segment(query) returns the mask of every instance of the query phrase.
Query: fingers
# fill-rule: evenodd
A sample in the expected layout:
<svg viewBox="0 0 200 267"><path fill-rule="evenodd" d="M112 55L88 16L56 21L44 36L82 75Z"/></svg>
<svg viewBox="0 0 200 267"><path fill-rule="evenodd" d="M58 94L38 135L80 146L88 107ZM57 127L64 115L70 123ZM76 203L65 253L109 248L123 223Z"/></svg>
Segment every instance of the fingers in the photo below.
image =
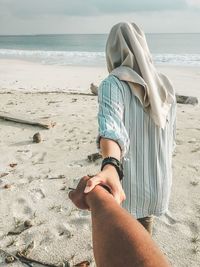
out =
<svg viewBox="0 0 200 267"><path fill-rule="evenodd" d="M93 177L87 181L86 187L85 188L84 193L88 193L94 189L96 185L97 186L99 184L101 184L103 182L101 177L99 176L95 176Z"/></svg>
<svg viewBox="0 0 200 267"><path fill-rule="evenodd" d="M114 198L118 204L121 204L122 200L122 196L120 191L118 190L113 190L112 193Z"/></svg>
<svg viewBox="0 0 200 267"><path fill-rule="evenodd" d="M69 199L72 200L74 196L75 193L74 190L71 190L68 194Z"/></svg>
<svg viewBox="0 0 200 267"><path fill-rule="evenodd" d="M87 180L86 186L84 190L85 195L86 194L90 192L98 185L102 185L106 186L109 190L110 194L111 193L118 204L121 204L125 199L126 198L120 182L114 182L114 180L109 178L103 178L101 175L97 174L97 175ZM106 175L104 176L106 177Z"/></svg>
<svg viewBox="0 0 200 267"><path fill-rule="evenodd" d="M76 188L75 189L71 188L68 189L71 189L68 194L69 199L76 205L77 205L77 202L82 202L80 201L84 202L83 195L84 197L84 193L83 193L88 179L90 179L90 177L89 176L85 176L81 178Z"/></svg>
<svg viewBox="0 0 200 267"><path fill-rule="evenodd" d="M126 199L125 193L122 197L121 203L122 201L123 203Z"/></svg>
<svg viewBox="0 0 200 267"><path fill-rule="evenodd" d="M114 189L112 192L114 198L118 204L121 204L126 198L125 194L123 190L118 190Z"/></svg>
<svg viewBox="0 0 200 267"><path fill-rule="evenodd" d="M114 196L114 198L118 204L121 204L121 200L120 195L116 194L112 196Z"/></svg>

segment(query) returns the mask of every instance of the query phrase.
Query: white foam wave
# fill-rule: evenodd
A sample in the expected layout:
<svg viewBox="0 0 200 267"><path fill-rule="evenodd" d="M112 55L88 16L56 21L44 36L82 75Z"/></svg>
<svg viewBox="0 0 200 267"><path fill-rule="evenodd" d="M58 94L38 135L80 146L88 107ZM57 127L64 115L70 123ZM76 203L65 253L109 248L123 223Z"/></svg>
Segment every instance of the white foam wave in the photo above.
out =
<svg viewBox="0 0 200 267"><path fill-rule="evenodd" d="M0 58L7 58L22 59L29 60L38 61L44 64L72 65L105 65L105 52L95 52L73 51L54 51L32 50L24 50L0 49ZM200 54L154 54L153 57L155 64L171 65L192 66L200 66Z"/></svg>
<svg viewBox="0 0 200 267"><path fill-rule="evenodd" d="M173 65L191 66L200 66L200 54L156 54L153 56L154 62L158 64Z"/></svg>
<svg viewBox="0 0 200 267"><path fill-rule="evenodd" d="M0 57L3 58L11 58L24 59L43 62L41 63L45 64L49 64L68 65L75 65L79 64L88 65L93 65L97 63L102 64L104 64L105 57L104 52L95 52L73 51L53 51L31 50L18 50L4 49L0 49Z"/></svg>

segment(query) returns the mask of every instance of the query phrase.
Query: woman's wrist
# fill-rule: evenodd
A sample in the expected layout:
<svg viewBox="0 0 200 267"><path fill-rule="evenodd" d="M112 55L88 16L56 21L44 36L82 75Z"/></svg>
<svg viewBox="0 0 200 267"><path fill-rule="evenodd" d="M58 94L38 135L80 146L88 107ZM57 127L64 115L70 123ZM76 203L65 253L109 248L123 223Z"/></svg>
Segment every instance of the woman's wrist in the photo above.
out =
<svg viewBox="0 0 200 267"><path fill-rule="evenodd" d="M117 172L114 166L110 164L108 164L104 166L103 169L104 170L109 170L113 172L116 172L117 174Z"/></svg>
<svg viewBox="0 0 200 267"><path fill-rule="evenodd" d="M110 173L108 174L113 177L117 177L120 181L119 175L116 169L113 165L109 164L108 164L104 166L102 171L106 171Z"/></svg>

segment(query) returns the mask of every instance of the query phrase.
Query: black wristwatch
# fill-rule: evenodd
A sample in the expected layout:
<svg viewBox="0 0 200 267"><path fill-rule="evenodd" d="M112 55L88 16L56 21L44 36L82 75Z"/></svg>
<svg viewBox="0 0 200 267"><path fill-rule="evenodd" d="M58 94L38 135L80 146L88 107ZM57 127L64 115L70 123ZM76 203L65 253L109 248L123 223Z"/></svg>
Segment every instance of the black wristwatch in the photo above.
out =
<svg viewBox="0 0 200 267"><path fill-rule="evenodd" d="M102 162L101 169L102 171L104 167L109 164L113 166L113 168L114 166L119 176L121 182L121 179L122 181L124 175L123 174L123 167L121 162L117 159L113 157L106 157L108 158L104 158Z"/></svg>

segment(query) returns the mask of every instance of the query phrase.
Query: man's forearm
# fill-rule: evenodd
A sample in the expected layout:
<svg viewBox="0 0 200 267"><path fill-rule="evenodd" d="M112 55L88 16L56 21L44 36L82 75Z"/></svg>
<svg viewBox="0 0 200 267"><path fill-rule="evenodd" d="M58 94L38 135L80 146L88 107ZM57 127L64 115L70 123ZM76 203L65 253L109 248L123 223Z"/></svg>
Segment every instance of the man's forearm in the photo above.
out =
<svg viewBox="0 0 200 267"><path fill-rule="evenodd" d="M170 266L163 255L154 243L149 235L146 231L134 218L118 205L112 196L98 185L93 191L88 194L86 200L91 210L93 231L93 245L96 262L98 267L119 267L123 266L130 267L168 267Z"/></svg>

